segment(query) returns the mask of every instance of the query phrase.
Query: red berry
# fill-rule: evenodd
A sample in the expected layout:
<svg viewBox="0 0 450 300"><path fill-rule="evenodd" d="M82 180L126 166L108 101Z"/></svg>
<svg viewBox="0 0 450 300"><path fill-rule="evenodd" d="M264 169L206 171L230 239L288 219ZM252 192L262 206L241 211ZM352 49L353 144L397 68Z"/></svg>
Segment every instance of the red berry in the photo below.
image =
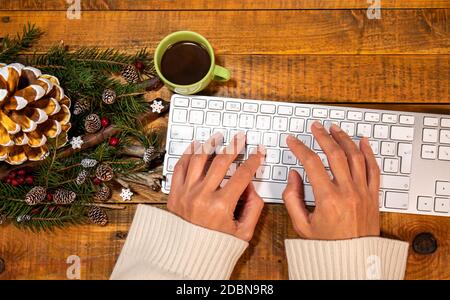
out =
<svg viewBox="0 0 450 300"><path fill-rule="evenodd" d="M16 187L17 185L18 187L19 183L16 179L12 179L11 182L12 186Z"/></svg>
<svg viewBox="0 0 450 300"><path fill-rule="evenodd" d="M9 184L10 184L12 180L10 179L12 178L7 178L6 183Z"/></svg>
<svg viewBox="0 0 450 300"><path fill-rule="evenodd" d="M9 173L9 177L11 178L15 178L17 174L17 172L16 171L12 171Z"/></svg>
<svg viewBox="0 0 450 300"><path fill-rule="evenodd" d="M47 194L47 199L48 201L52 201L53 199L53 194L49 192Z"/></svg>
<svg viewBox="0 0 450 300"><path fill-rule="evenodd" d="M95 185L99 185L103 182L98 178L94 178L93 181L93 182Z"/></svg>
<svg viewBox="0 0 450 300"><path fill-rule="evenodd" d="M25 179L23 177L19 177L17 180L18 184L21 185L25 182Z"/></svg>
<svg viewBox="0 0 450 300"><path fill-rule="evenodd" d="M27 176L26 175L25 182L27 185L33 185L34 180L33 176L29 176L31 175Z"/></svg>
<svg viewBox="0 0 450 300"><path fill-rule="evenodd" d="M136 61L135 63L135 67L140 71L142 71L145 67L145 66L142 61Z"/></svg>
<svg viewBox="0 0 450 300"><path fill-rule="evenodd" d="M120 142L119 138L115 137L111 137L109 141L109 145L114 146L112 147L116 147L119 143Z"/></svg>
<svg viewBox="0 0 450 300"><path fill-rule="evenodd" d="M22 176L26 175L26 171L23 169L20 170L16 173L20 176Z"/></svg>
<svg viewBox="0 0 450 300"><path fill-rule="evenodd" d="M110 122L108 118L105 117L101 119L101 123L102 127L108 127L110 124Z"/></svg>

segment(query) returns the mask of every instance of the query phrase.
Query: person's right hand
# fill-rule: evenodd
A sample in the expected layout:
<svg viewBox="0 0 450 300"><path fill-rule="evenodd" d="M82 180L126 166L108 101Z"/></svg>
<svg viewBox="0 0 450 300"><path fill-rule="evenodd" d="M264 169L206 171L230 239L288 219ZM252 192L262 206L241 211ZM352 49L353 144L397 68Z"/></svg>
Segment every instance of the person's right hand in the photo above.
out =
<svg viewBox="0 0 450 300"><path fill-rule="evenodd" d="M380 171L367 138L360 139L360 149L347 134L334 124L330 129L331 136L320 123L316 122L312 127L313 134L320 146L327 156L333 178L328 174L318 155L293 136L287 137L287 143L290 149L303 165L312 186L315 200L315 210L311 214L306 208L304 202L304 192L302 178L294 169L289 173L288 184L283 194L283 198L296 231L302 238L322 240L337 240L368 236L379 236L380 232L379 219L379 203Z"/></svg>

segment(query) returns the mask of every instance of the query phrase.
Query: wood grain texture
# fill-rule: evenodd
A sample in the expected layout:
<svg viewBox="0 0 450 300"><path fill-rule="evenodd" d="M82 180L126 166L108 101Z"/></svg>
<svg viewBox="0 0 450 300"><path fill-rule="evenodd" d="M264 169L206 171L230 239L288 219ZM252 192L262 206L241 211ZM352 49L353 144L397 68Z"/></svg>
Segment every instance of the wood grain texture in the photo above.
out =
<svg viewBox="0 0 450 300"><path fill-rule="evenodd" d="M281 1L265 0L240 1L228 0L223 0L219 1L213 0L154 0L150 1L146 0L127 0L123 1L113 0L81 0L82 9L86 11L91 10L225 10L264 10L271 9L275 10L288 9L366 9L369 5L367 0L306 0L285 0ZM0 0L0 10L66 10L69 6L66 0ZM382 0L382 9L409 8L450 8L449 2L445 0L413 0L409 1L393 0Z"/></svg>
<svg viewBox="0 0 450 300"><path fill-rule="evenodd" d="M199 32L208 38L219 54L409 54L448 54L450 39L448 21L450 9L430 9L428 10L391 10L384 12L381 20L368 20L364 11L352 10L325 10L299 11L295 10L263 11L116 11L85 12L80 20L67 20L65 12L39 12L21 11L0 13L0 33L5 34L15 34L19 28L28 22L34 23L47 32L35 50L45 50L48 46L64 41L67 45L109 47L132 50L136 50L144 47L155 48L159 40L172 31L181 30L191 30Z"/></svg>

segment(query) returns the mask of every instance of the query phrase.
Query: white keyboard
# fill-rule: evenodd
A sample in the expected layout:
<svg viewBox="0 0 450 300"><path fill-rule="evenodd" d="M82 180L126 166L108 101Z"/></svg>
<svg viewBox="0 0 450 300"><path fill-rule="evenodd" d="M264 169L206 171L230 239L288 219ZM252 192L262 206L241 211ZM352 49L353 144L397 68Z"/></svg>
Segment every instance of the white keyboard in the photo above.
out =
<svg viewBox="0 0 450 300"><path fill-rule="evenodd" d="M364 109L357 108L225 98L172 95L164 167L164 173L166 180L163 185L163 192L169 193L174 165L193 139L204 143L213 133L220 132L224 135L224 145L228 144L231 138L239 131L245 131L247 138L246 151L231 166L223 183L231 176L239 165L258 144L266 145L266 162L259 168L253 182L258 193L267 202L282 203L281 197L287 183L287 176L290 169L295 169L303 175L305 186L305 200L308 205L314 205L314 198L310 184L302 166L286 145L287 134L293 134L318 153L327 170L329 166L326 157L312 136L310 128L313 121L319 121L327 128L333 123L337 124L357 142L362 137L368 137L382 173L379 205L381 211L386 211L450 217L450 116L418 113Z"/></svg>

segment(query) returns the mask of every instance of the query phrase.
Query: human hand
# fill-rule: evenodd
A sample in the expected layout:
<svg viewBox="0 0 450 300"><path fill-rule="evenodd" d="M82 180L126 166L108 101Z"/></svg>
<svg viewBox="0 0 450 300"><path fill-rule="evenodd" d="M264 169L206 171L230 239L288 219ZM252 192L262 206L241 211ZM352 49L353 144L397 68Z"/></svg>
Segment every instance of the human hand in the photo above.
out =
<svg viewBox="0 0 450 300"><path fill-rule="evenodd" d="M367 138L361 139L359 148L347 134L334 124L330 129L331 136L320 123L316 122L312 127L312 132L318 143L327 156L333 178L331 179L318 155L294 137L287 137L287 143L290 149L303 165L313 189L315 200L315 209L312 213L307 210L304 203L304 193L302 177L295 171L291 170L288 180L288 184L283 194L283 198L296 231L302 238L324 240L337 240L368 236L379 236L380 232L379 219L379 208L378 204L380 181L380 171Z"/></svg>
<svg viewBox="0 0 450 300"><path fill-rule="evenodd" d="M235 136L227 147L214 158L208 170L206 166L209 158L223 137L220 133L214 135L203 145L197 142L193 142L180 159L175 167L167 206L169 211L192 223L210 229L226 233L248 242L252 237L264 204L263 200L257 194L251 182L252 179L265 156L265 151L263 147L258 147L257 153L249 155L248 159L238 167L234 174L221 189L220 185L231 164L245 146L245 136L242 132ZM234 216L236 206L240 198L244 201L241 213L237 221Z"/></svg>

